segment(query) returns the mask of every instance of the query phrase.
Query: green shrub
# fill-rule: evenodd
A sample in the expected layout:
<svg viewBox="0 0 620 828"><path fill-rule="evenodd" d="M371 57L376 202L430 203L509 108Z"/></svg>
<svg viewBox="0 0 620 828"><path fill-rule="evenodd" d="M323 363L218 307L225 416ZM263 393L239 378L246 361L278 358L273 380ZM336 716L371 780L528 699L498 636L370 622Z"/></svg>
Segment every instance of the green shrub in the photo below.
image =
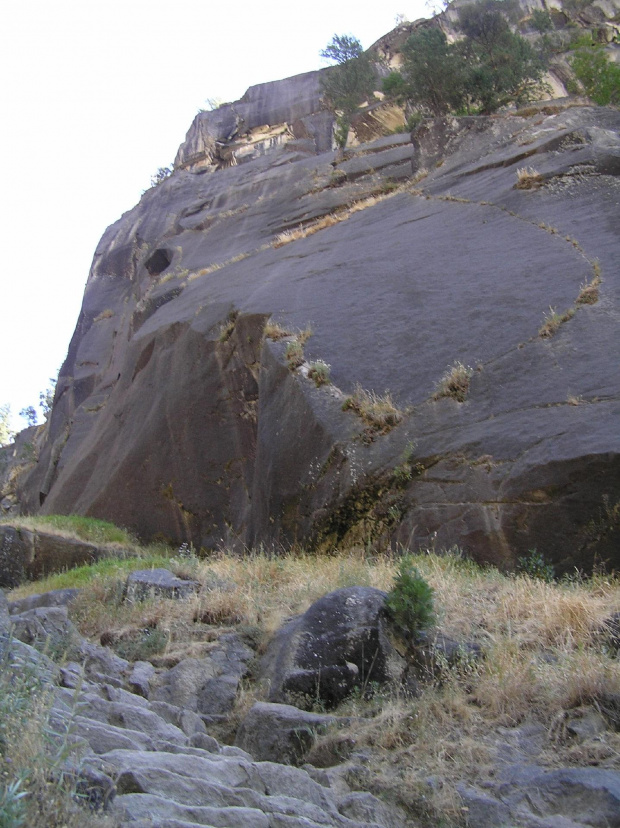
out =
<svg viewBox="0 0 620 828"><path fill-rule="evenodd" d="M18 828L24 824L26 818L24 797L26 797L29 792L22 790L23 780L19 778L10 782L4 781L0 783L0 824L1 828Z"/></svg>
<svg viewBox="0 0 620 828"><path fill-rule="evenodd" d="M132 662L137 661L149 661L151 657L155 656L165 651L169 641L169 635L163 630L155 628L137 631L132 635L120 639L113 644L114 651L122 658Z"/></svg>
<svg viewBox="0 0 620 828"><path fill-rule="evenodd" d="M364 52L360 43L355 37L334 35L331 42L320 53L323 58L337 64L322 74L320 82L324 100L328 108L337 115L334 137L338 146L345 148L352 117L361 103L372 94L375 82L375 72L372 60L369 54Z"/></svg>
<svg viewBox="0 0 620 828"><path fill-rule="evenodd" d="M414 565L412 557L406 556L400 562L393 589L388 595L386 601L386 607L394 622L400 627L405 629L413 636L433 625L435 620L434 607L434 590L420 574Z"/></svg>
<svg viewBox="0 0 620 828"><path fill-rule="evenodd" d="M285 357L290 370L294 370L303 364L304 358L303 345L297 340L287 343L285 353Z"/></svg>
<svg viewBox="0 0 620 828"><path fill-rule="evenodd" d="M534 9L530 18L530 24L535 30L541 34L552 31L554 27L552 19L548 12L540 9Z"/></svg>
<svg viewBox="0 0 620 828"><path fill-rule="evenodd" d="M517 568L519 572L535 579L542 580L548 583L554 581L555 577L554 567L546 562L543 555L534 548L529 550L528 554L519 558Z"/></svg>
<svg viewBox="0 0 620 828"><path fill-rule="evenodd" d="M582 85L586 94L599 105L616 105L620 103L620 65L610 61L608 56L603 46L599 44L593 44L587 36L577 42L578 49L569 61L577 79Z"/></svg>

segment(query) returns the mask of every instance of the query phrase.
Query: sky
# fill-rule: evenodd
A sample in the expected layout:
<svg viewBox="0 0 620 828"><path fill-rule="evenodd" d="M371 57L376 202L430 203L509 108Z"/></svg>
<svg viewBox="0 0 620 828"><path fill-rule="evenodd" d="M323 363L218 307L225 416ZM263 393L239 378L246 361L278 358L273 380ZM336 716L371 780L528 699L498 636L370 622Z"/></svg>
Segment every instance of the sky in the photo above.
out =
<svg viewBox="0 0 620 828"><path fill-rule="evenodd" d="M106 228L137 203L158 168L170 165L198 109L207 107L207 99L238 100L249 86L326 66L319 54L335 34L353 34L366 48L396 25L397 14L411 20L432 15L424 0L345 0L298 3L287 0L220 2L205 0L108 0L104 4L82 0L2 0L0 15L3 44L0 54L0 152L5 164L0 176L2 224L4 230L0 296L2 343L0 374L0 405L10 403L16 430L27 425L17 414L25 406L38 406L39 392L47 388L64 360L81 305L83 291L96 245Z"/></svg>

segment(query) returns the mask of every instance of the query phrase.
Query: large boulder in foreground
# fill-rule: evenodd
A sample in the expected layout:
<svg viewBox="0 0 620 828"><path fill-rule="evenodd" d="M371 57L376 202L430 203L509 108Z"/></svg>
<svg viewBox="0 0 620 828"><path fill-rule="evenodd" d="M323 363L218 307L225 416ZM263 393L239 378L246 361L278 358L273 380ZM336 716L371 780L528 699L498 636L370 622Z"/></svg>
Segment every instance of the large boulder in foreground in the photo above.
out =
<svg viewBox="0 0 620 828"><path fill-rule="evenodd" d="M386 595L382 590L366 587L346 587L325 595L313 604L304 614L291 620L278 631L268 648L260 667L262 678L270 682L269 701L291 703L306 709L318 701L329 707L335 706L357 687L364 689L372 682L401 682L405 668L405 662L389 641L387 617L384 606Z"/></svg>

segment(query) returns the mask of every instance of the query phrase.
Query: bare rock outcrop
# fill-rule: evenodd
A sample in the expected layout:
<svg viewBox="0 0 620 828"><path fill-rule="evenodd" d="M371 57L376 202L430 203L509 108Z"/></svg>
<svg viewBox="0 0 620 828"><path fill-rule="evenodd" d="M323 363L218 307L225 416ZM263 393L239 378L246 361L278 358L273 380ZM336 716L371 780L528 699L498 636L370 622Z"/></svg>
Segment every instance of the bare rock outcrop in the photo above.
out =
<svg viewBox="0 0 620 828"><path fill-rule="evenodd" d="M591 566L596 558L617 567L620 458L617 313L620 117L617 111L570 100L489 118L446 118L425 121L413 135L372 136L372 117L367 123L369 141L343 153L330 152L330 115L320 109L318 72L251 88L242 100L196 118L170 177L144 194L139 204L108 229L97 248L82 307L36 461L24 471L14 489L26 511L96 514L131 528L143 539L162 538L209 548L302 542L321 550L348 543L460 546L475 559L508 568L535 547L560 571ZM397 409L386 426L349 399L359 386L380 401L388 391ZM313 331L298 365L288 364L287 348L309 323ZM320 359L329 365L331 384L313 383L312 364ZM465 391L450 391L453 370L465 372ZM268 319L281 327L270 334Z"/></svg>

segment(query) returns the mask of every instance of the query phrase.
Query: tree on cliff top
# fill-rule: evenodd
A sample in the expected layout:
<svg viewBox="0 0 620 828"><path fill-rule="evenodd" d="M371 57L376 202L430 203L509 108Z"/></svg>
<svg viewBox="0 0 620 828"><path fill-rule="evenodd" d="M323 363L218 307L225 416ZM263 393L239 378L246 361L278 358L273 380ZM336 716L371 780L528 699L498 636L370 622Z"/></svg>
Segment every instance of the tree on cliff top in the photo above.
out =
<svg viewBox="0 0 620 828"><path fill-rule="evenodd" d="M450 44L442 31L436 28L419 29L412 34L403 48L403 77L393 72L384 83L384 91L439 116L448 112L489 114L510 101L523 102L538 94L542 88L542 77L545 69L543 60L523 38L512 32L506 16L508 4L497 0L485 0L463 7L459 13L460 28L464 36L460 41Z"/></svg>
<svg viewBox="0 0 620 828"><path fill-rule="evenodd" d="M321 79L321 85L325 101L330 109L337 114L337 122L336 139L339 146L344 147L352 117L361 102L373 93L375 74L370 56L363 51L361 44L356 38L345 35L334 35L331 42L320 52L320 56L337 64L326 71Z"/></svg>

